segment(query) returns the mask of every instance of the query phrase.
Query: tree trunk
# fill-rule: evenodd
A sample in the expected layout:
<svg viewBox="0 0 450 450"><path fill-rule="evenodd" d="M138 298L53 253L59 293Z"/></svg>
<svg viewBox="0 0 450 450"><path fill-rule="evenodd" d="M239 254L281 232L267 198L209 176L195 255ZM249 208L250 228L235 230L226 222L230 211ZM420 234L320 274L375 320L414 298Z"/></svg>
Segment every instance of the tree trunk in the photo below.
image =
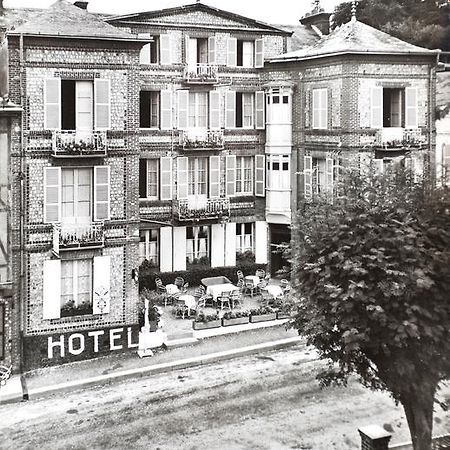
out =
<svg viewBox="0 0 450 450"><path fill-rule="evenodd" d="M408 396L402 396L401 400L406 416L412 440L414 450L432 450L432 432L433 416L434 396L436 391L437 385L431 386L418 385L413 387L409 392Z"/></svg>

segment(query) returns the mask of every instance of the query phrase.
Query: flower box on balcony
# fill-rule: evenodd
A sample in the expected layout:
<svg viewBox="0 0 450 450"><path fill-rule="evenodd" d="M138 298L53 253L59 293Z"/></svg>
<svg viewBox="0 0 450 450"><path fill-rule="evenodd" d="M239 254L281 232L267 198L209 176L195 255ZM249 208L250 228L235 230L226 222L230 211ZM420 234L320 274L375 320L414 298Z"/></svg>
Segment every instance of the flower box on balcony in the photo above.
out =
<svg viewBox="0 0 450 450"><path fill-rule="evenodd" d="M54 157L66 157L95 156L97 157L106 155L106 132L99 132L95 131L91 132L63 131L55 131L53 134L53 147Z"/></svg>

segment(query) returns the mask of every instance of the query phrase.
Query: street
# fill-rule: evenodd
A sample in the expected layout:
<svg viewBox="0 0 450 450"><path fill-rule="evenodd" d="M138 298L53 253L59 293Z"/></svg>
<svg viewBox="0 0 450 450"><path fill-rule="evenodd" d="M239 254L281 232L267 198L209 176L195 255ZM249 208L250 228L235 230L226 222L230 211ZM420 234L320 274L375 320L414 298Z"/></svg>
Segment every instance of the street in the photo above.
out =
<svg viewBox="0 0 450 450"><path fill-rule="evenodd" d="M393 430L393 442L403 442L409 439L403 412L386 394L366 390L355 381L350 382L348 388L330 388L321 390L314 378L320 365L313 352L301 346L244 357L206 366L177 371L75 392L64 393L41 399L3 406L0 410L0 448L5 449L199 449L281 449L309 449L320 450L360 449L358 427L371 424L377 424ZM436 407L434 435L450 431L450 415ZM450 390L447 385L440 392L441 398L450 398Z"/></svg>

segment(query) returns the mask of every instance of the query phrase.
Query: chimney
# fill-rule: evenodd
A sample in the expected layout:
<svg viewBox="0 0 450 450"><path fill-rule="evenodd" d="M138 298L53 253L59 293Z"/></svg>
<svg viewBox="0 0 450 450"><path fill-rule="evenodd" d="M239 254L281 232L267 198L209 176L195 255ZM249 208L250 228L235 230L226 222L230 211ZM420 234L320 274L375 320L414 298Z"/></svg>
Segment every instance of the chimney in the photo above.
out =
<svg viewBox="0 0 450 450"><path fill-rule="evenodd" d="M318 34L327 35L330 33L330 19L331 13L327 13L320 5L320 0L315 0L313 8L311 12L306 14L303 18L299 19L301 24L313 28Z"/></svg>
<svg viewBox="0 0 450 450"><path fill-rule="evenodd" d="M74 6L79 7L81 9L87 10L87 7L89 2L87 1L75 1L74 4ZM0 0L1 1L3 0Z"/></svg>

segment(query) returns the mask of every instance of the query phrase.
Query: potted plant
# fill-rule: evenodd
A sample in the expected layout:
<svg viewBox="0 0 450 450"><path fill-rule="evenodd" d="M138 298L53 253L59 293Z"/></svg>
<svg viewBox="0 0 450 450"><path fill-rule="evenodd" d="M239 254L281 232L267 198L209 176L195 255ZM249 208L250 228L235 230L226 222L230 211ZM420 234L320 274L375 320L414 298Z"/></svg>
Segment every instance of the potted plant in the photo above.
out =
<svg viewBox="0 0 450 450"><path fill-rule="evenodd" d="M276 313L273 308L267 306L265 307L261 307L257 309L254 309L250 311L250 322L252 323L256 323L265 321L276 320L277 316Z"/></svg>
<svg viewBox="0 0 450 450"><path fill-rule="evenodd" d="M222 325L226 327L227 326L237 325L241 324L245 324L249 322L249 311L243 310L239 311L228 311L224 313L222 320Z"/></svg>
<svg viewBox="0 0 450 450"><path fill-rule="evenodd" d="M141 328L145 325L145 302L146 298L149 302L148 311L148 317L150 329L150 332L155 332L158 328L158 324L160 320L161 314L157 302L159 298L159 294L157 292L148 290L149 289L144 288L140 294L139 317L139 324Z"/></svg>
<svg viewBox="0 0 450 450"><path fill-rule="evenodd" d="M210 315L200 312L196 317L193 322L193 330L200 330L220 327L222 325L222 321L219 318L218 314L210 314Z"/></svg>

